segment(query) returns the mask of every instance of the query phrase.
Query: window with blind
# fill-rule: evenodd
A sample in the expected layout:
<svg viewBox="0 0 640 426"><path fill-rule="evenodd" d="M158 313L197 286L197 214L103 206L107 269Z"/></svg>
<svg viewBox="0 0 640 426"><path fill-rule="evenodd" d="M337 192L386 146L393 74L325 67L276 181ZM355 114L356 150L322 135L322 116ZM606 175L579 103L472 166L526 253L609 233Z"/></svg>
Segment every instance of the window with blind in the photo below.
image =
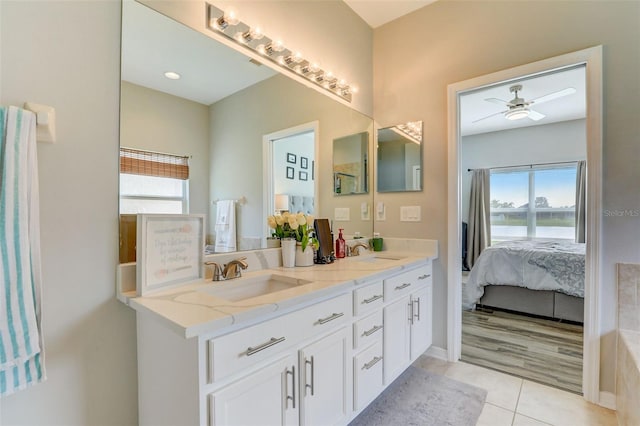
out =
<svg viewBox="0 0 640 426"><path fill-rule="evenodd" d="M120 214L150 213L188 213L188 186L189 172L188 157L140 150L128 148L120 148Z"/></svg>

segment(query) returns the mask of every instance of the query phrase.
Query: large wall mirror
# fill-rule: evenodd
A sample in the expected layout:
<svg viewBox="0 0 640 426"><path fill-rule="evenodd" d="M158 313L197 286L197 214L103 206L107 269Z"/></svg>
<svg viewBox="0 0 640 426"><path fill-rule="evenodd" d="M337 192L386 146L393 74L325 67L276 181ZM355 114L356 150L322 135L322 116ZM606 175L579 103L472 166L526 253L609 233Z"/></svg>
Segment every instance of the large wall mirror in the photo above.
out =
<svg viewBox="0 0 640 426"><path fill-rule="evenodd" d="M383 192L422 191L422 121L415 121L379 129L377 133L377 192Z"/></svg>
<svg viewBox="0 0 640 426"><path fill-rule="evenodd" d="M373 119L256 61L210 37L201 18L202 28L190 28L137 1L127 0L123 2L122 36L121 147L181 157L188 160L189 178L170 188L162 183L155 189L138 182L124 188L121 182L121 198L146 198L149 206L166 199L179 200L183 212L205 214L207 218L207 242L213 245L216 238L217 209L221 201L231 200L235 202L236 251L265 247L268 234L265 213L277 204L276 195L287 195L293 200L296 193L276 193L296 190L306 184L304 196L311 199L315 216L332 219L336 208L352 208L351 221L339 223L348 232L359 232L365 236L373 233L373 221L361 219L358 213L363 203L373 204L372 194L366 193L350 197L335 197L333 191L333 141L350 135L373 134ZM287 147L281 158L273 159L273 167L267 165L268 158L278 151L270 148L268 136L309 124L314 122L316 134L311 138L303 130L300 144ZM278 185L272 180L277 175L289 180L287 185ZM121 238L124 214L136 211L121 211ZM272 190L266 192L264 182L268 182ZM371 159L371 143L366 156ZM145 207L139 212L152 212Z"/></svg>

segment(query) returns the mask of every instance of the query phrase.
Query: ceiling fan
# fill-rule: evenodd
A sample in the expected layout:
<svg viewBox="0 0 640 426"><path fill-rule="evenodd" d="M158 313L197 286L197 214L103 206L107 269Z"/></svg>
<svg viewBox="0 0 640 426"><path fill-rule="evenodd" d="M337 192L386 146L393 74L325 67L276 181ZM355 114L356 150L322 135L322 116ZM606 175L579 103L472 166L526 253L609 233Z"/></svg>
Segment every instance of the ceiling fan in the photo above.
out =
<svg viewBox="0 0 640 426"><path fill-rule="evenodd" d="M497 98L488 98L484 100L486 101L504 106L508 109L480 118L472 122L474 123L501 114L507 119L512 120L516 120L528 117L532 120L537 121L545 117L545 115L531 109L530 106L534 104L538 105L542 103L551 101L571 94L576 93L576 89L571 87L548 94L532 100L526 101L518 96L518 92L522 90L522 85L514 85L509 88L510 92L515 94L513 99L509 101L505 101Z"/></svg>

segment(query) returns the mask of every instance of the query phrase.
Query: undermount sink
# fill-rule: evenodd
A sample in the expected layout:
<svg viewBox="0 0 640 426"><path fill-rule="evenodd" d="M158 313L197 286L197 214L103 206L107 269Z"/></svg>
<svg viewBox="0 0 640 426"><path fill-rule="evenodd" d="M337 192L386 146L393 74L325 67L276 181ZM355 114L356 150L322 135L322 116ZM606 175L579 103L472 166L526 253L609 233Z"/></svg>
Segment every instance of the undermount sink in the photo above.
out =
<svg viewBox="0 0 640 426"><path fill-rule="evenodd" d="M404 257L393 256L383 255L371 255L373 256L368 256L357 259L359 262L375 263L393 261L395 261L403 259Z"/></svg>
<svg viewBox="0 0 640 426"><path fill-rule="evenodd" d="M311 281L274 274L259 276L253 277L240 278L222 282L212 282L211 286L197 290L199 291L231 302L236 302L292 288L313 282Z"/></svg>

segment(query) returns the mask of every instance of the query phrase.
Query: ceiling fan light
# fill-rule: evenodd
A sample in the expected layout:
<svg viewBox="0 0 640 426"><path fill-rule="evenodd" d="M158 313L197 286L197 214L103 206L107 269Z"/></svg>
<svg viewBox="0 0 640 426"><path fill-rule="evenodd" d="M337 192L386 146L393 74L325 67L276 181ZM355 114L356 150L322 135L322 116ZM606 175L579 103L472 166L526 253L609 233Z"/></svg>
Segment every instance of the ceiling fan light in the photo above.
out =
<svg viewBox="0 0 640 426"><path fill-rule="evenodd" d="M522 119L528 117L530 112L528 108L516 108L518 109L513 109L505 113L505 118L506 118L513 121L513 120L517 120Z"/></svg>

